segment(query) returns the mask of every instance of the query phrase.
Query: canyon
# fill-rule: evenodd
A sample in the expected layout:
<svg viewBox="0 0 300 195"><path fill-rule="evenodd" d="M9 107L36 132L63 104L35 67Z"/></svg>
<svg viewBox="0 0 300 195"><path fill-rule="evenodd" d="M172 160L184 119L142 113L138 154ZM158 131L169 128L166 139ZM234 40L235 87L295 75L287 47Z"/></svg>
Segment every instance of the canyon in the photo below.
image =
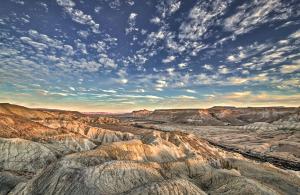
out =
<svg viewBox="0 0 300 195"><path fill-rule="evenodd" d="M252 108L217 107L207 109L191 109L157 110L153 111L143 110L126 114L114 115L109 115L102 113L82 113L74 111L68 111L45 109L34 109L16 105L1 103L0 111L0 194L20 195L59 194L196 194L300 194L299 154L300 138L299 127L300 109L280 107Z"/></svg>

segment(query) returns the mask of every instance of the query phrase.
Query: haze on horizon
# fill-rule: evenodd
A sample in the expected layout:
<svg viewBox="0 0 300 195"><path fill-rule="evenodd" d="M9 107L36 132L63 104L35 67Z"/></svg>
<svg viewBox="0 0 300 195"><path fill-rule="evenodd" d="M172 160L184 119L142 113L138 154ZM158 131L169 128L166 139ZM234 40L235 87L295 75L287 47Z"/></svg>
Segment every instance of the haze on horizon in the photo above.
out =
<svg viewBox="0 0 300 195"><path fill-rule="evenodd" d="M177 108L206 108L214 106L236 106L240 107L255 106L300 106L300 4L295 0L256 0L252 1L224 0L210 0L206 1L186 0L141 1L135 0L92 0L88 1L70 0L37 1L15 0L8 0L1 3L0 14L0 101L31 107L50 108L91 112L93 111L124 112L140 109Z"/></svg>

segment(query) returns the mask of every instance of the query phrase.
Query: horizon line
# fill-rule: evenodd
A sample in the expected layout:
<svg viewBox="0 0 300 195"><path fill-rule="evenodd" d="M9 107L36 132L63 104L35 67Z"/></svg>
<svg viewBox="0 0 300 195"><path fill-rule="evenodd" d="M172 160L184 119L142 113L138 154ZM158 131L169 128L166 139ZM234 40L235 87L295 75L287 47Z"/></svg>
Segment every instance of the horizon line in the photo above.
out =
<svg viewBox="0 0 300 195"><path fill-rule="evenodd" d="M300 105L296 106L284 106L280 105L272 106L243 106L243 107L227 105L224 106L224 105L221 106L219 105L208 107L186 108L164 108L148 109L144 108L131 110L126 112L106 111L105 110L99 111L83 111L75 110L69 109L71 110L58 108L48 107L36 107L26 106L22 104L18 104L6 102L0 102L0 106L2 104L6 104L20 106L31 109L49 110L56 111L64 111L77 112L85 114L91 113L91 114L95 113L112 114L123 114L130 113L136 111L140 111L145 110L149 111L162 110L199 110L203 109L222 108L241 108L239 109L246 108L300 108Z"/></svg>

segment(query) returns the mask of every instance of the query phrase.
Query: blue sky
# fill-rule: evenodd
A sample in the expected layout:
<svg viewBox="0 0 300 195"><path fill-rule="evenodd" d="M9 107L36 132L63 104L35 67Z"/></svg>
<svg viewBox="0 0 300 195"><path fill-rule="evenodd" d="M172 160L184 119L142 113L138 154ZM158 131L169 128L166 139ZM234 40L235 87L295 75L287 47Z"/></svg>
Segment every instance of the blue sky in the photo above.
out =
<svg viewBox="0 0 300 195"><path fill-rule="evenodd" d="M0 5L0 102L8 102L33 107L45 107L86 111L103 111L122 112L137 109L209 107L216 105L255 106L271 106L275 105L292 106L300 106L300 6L297 1L265 0L242 1L238 0L208 0L204 1L186 0L91 0L87 1L79 0L5 0Z"/></svg>

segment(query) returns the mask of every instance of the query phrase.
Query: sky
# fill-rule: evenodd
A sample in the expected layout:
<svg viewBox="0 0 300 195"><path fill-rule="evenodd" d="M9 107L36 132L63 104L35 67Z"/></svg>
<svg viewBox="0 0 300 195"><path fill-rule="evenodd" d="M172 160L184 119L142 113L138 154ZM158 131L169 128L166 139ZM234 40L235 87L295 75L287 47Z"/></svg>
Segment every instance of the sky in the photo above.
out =
<svg viewBox="0 0 300 195"><path fill-rule="evenodd" d="M2 0L0 10L0 102L7 102L32 107L54 108L83 111L125 112L138 109L179 108L205 108L218 105L243 106L300 106L300 4L293 0L157 0Z"/></svg>

